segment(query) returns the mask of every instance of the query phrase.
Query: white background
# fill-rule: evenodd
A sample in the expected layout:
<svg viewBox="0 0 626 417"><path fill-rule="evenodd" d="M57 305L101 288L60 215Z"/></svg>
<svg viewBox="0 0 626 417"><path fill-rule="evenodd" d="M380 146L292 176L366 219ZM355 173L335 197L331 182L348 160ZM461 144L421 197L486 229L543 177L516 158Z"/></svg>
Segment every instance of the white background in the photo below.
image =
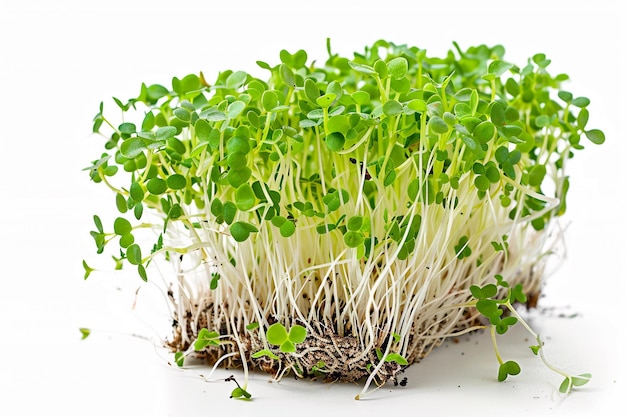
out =
<svg viewBox="0 0 626 417"><path fill-rule="evenodd" d="M620 2L536 1L474 1L418 2L388 1L234 2L214 7L210 1L149 1L57 2L1 0L0 5L0 195L0 415L130 415L173 416L210 415L219 411L237 415L307 415L350 413L362 415L485 415L610 415L624 406L623 331L625 224L623 215L624 117L624 9ZM275 64L280 50L307 49L310 58L326 59L325 38L332 38L333 49L347 56L380 38L426 48L430 54L444 54L455 39L464 47L481 43L505 45L508 59L522 65L529 56L541 51L552 59L551 72L567 72L573 78L566 88L591 99L589 126L604 129L608 140L603 146L590 145L570 162L571 186L565 225L568 255L559 269L548 278L540 310L530 315L530 321L547 341L546 353L553 362L572 371L591 372L595 375L585 388L566 398L557 393L560 380L529 353L527 336L519 329L503 339L502 353L521 362L522 374L501 384L495 382L496 363L487 334L477 334L446 343L424 361L409 368L407 387L385 387L359 403L353 399L360 386L286 380L270 384L266 375L254 373L248 387L255 399L252 403L227 399L232 383L204 381L207 369L178 370L168 365L170 358L157 346L169 319L166 313L150 307L150 287L142 286L134 274L100 273L83 282L82 258L103 269L111 264L97 257L90 232L93 213L111 213L115 206L104 188L91 185L83 168L101 153L101 141L91 135L91 122L100 102L114 96L125 99L138 94L141 82L168 84L172 77L203 71L210 81L219 70L240 69L266 76L254 63L259 59ZM91 327L94 334L81 342L78 327ZM219 371L211 379L224 378L231 372ZM132 309L138 287L137 309Z"/></svg>

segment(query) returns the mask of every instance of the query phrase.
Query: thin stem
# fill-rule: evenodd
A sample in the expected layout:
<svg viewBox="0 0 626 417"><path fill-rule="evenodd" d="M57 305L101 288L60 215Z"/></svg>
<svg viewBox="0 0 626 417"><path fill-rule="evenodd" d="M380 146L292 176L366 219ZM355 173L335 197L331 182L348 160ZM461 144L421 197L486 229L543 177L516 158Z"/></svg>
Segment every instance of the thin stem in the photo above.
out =
<svg viewBox="0 0 626 417"><path fill-rule="evenodd" d="M490 326L490 333L494 350L495 355L499 364L502 365L504 362L499 352L498 346L497 344L495 326L491 325L493 326Z"/></svg>

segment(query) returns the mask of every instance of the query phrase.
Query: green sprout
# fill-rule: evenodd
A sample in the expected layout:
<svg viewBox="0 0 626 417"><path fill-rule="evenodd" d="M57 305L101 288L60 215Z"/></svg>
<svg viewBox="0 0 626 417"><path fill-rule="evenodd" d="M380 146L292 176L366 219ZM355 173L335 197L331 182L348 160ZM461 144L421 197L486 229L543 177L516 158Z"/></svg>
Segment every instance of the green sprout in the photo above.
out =
<svg viewBox="0 0 626 417"><path fill-rule="evenodd" d="M81 340L84 340L90 336L91 332L92 331L88 328L79 328L79 330L81 334Z"/></svg>
<svg viewBox="0 0 626 417"><path fill-rule="evenodd" d="M209 346L219 346L220 343L219 338L219 333L213 331L209 331L205 328L201 329L195 342L194 343L194 350L199 351L203 350Z"/></svg>
<svg viewBox="0 0 626 417"><path fill-rule="evenodd" d="M236 385L236 386L231 393L230 398L249 400L250 400L252 396L245 388L245 387L240 386L236 379L231 374L231 376L225 379L225 381L233 381Z"/></svg>
<svg viewBox="0 0 626 417"><path fill-rule="evenodd" d="M483 316L489 320L491 337L494 349L499 364L497 380L501 382L506 380L508 376L518 375L521 371L521 366L514 360L504 361L499 351L496 339L496 334L505 334L510 327L520 322L538 344L529 346L534 355L539 355L544 364L550 369L565 378L559 388L560 393L569 394L573 388L584 385L591 379L591 374L587 373L576 375L571 375L551 365L546 359L543 352L544 345L539 334L533 331L530 327L521 317L514 307L514 303L526 303L527 299L520 283L511 288L501 275L495 275L497 284L488 284L482 287L472 285L470 289L472 296L476 298L475 307ZM499 290L503 290L507 294L502 298L498 297ZM505 309L509 313L505 315Z"/></svg>
<svg viewBox="0 0 626 417"><path fill-rule="evenodd" d="M280 353L292 353L296 352L296 345L305 341L307 334L306 328L300 325L293 325L288 332L282 323L275 323L269 326L265 334L268 342L273 345L279 346ZM279 360L280 358L275 353L268 349L263 349L252 354L252 358L259 358L263 356L268 356L272 359Z"/></svg>
<svg viewBox="0 0 626 417"><path fill-rule="evenodd" d="M143 82L134 98L101 103L93 122L93 135L103 140L103 148L85 169L93 183L108 190L115 216L94 216L92 236L97 254L111 254L115 269L131 266L142 280L165 288L174 325L168 344L180 366L188 354L200 354L215 366L242 367L247 380L249 369L260 368L278 379L291 370L299 377L323 375L327 380L366 381L360 399L371 384L392 381L409 365L420 360L448 336L473 329L480 313L489 319L495 336L521 320L516 314L503 312L522 297L520 283L531 297L537 297L559 216L564 214L570 182L566 170L569 160L586 146L605 142L603 131L591 127L590 100L566 90L567 74L550 74L548 58L539 52L520 65L507 61L502 45L461 47L456 42L446 56L429 56L423 48L380 40L349 57L334 52L327 43L328 59L314 60L303 50L281 51L274 62L257 61L259 74L223 68L210 83L203 73L176 76L166 83ZM484 284L495 275L511 277L509 296L497 298L504 284ZM500 359L499 380L520 372L519 365ZM565 376L564 392L582 384L586 376ZM165 261L174 269L161 280L152 277ZM84 279L98 274L83 260ZM242 387L232 397L246 397Z"/></svg>
<svg viewBox="0 0 626 417"><path fill-rule="evenodd" d="M274 323L267 329L266 336L269 343L274 345L278 345L281 352L288 353L292 353L296 351L296 345L305 341L307 331L302 325L295 325L290 328L289 332L287 332L284 326L279 323Z"/></svg>

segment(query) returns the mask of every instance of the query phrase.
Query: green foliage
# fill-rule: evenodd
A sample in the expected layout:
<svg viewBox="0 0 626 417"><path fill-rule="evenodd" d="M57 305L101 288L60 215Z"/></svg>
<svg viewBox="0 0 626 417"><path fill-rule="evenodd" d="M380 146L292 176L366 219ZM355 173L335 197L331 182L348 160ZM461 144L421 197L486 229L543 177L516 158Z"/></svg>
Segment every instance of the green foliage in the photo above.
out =
<svg viewBox="0 0 626 417"><path fill-rule="evenodd" d="M83 260L82 263L83 267L85 271L84 277L85 281L95 269L91 267L87 264L85 260Z"/></svg>
<svg viewBox="0 0 626 417"><path fill-rule="evenodd" d="M91 332L92 331L88 328L79 328L79 330L81 334L81 340L84 340L90 336Z"/></svg>
<svg viewBox="0 0 626 417"><path fill-rule="evenodd" d="M270 344L279 346L280 351L284 353L292 353L296 351L296 345L303 342L306 338L307 332L306 328L300 325L293 325L288 332L282 324L278 323L274 323L267 328L266 335L267 340Z"/></svg>
<svg viewBox="0 0 626 417"><path fill-rule="evenodd" d="M506 380L510 376L518 375L521 371L520 365L515 361L504 361L500 354L495 337L496 333L501 335L506 333L510 327L520 322L538 344L529 347L534 355L539 355L546 366L565 378L560 386L559 391L565 394L569 394L573 388L586 384L591 379L591 374L586 373L575 376L570 375L556 368L547 362L543 354L543 343L540 336L533 331L529 326L519 315L512 304L519 303L524 303L528 300L520 283L512 287L505 281L501 275L495 275L496 284L487 284L482 287L474 285L470 286L470 292L476 300L474 304L479 313L489 320L494 350L499 364L497 379L501 382ZM504 314L506 309L509 314Z"/></svg>
<svg viewBox="0 0 626 417"><path fill-rule="evenodd" d="M409 365L409 364L406 358L405 358L401 355L397 353L393 353L393 352L383 356L383 354L381 350L376 348L375 352L377 357L379 361L390 362L394 362L402 366L406 366Z"/></svg>
<svg viewBox="0 0 626 417"><path fill-rule="evenodd" d="M392 244L400 246L399 256L404 259L413 251L415 237L396 239L382 231L395 232L398 217L389 218L383 228L363 229L338 222L342 215L366 214L353 212L358 194L367 192L369 201L384 201L409 190L410 204L447 204L445 195L467 177L478 197L497 196L512 217L542 215L531 223L540 230L553 216L564 214L566 186L557 186L558 209L548 210L527 194L526 187L540 195L550 167L559 176L565 159L574 151L582 149L581 136L598 145L606 140L601 130L590 127L589 98L575 96L560 87L566 76L551 76L546 69L551 61L538 53L522 68L504 59L504 47L481 45L450 53L443 58L427 56L423 49L381 41L350 59L333 55L322 65L307 64L307 52L280 52L280 64L273 66L261 60L257 63L272 74L267 82L243 71L224 71L210 87L202 75L191 74L172 78L171 89L161 84L142 84L139 95L126 101L113 99L126 121L116 126L107 118L103 102L94 118L93 131L105 137L105 151L86 169L95 183L107 183L115 194L116 207L120 214L132 213L138 222L147 210L162 215L164 232L176 222L188 229L193 227L190 215L198 208L209 207L201 221L230 227L216 229L243 245L260 233L276 233L286 239L297 238L300 230L317 230L319 235L328 234L361 257ZM152 258L165 250L148 252L136 235L142 224L119 216L112 227L125 261L136 266L141 277L147 279L146 268ZM399 175L398 168L427 154L437 155L432 170ZM97 230L91 232L99 254L114 240L97 219ZM472 250L466 241L457 241L454 250L460 260L470 256ZM285 211L296 202L310 204L310 211ZM128 183L113 187L111 180L130 172ZM291 164L297 165L301 175L284 176ZM339 171L346 180L340 188L333 185ZM371 161L360 170L354 161ZM184 253L186 246L168 249ZM287 190L298 190L297 196Z"/></svg>
<svg viewBox="0 0 626 417"><path fill-rule="evenodd" d="M183 352L177 351L179 352L175 352L174 357L175 362L179 368L184 366L184 361L185 357L184 352Z"/></svg>
<svg viewBox="0 0 626 417"><path fill-rule="evenodd" d="M236 386L231 393L230 398L246 400L250 400L252 396L246 389L245 386L243 387L239 385L239 384L234 377L235 376L231 376L227 378L226 377L225 381L233 381L236 385Z"/></svg>
<svg viewBox="0 0 626 417"><path fill-rule="evenodd" d="M201 351L210 346L219 346L220 343L219 338L219 333L214 331L210 331L205 328L201 329L193 346L195 351Z"/></svg>
<svg viewBox="0 0 626 417"><path fill-rule="evenodd" d="M559 388L559 391L564 394L569 394L574 387L579 387L584 385L589 382L591 378L591 374L587 373L583 373L576 376L565 376L565 378L562 382Z"/></svg>
<svg viewBox="0 0 626 417"><path fill-rule="evenodd" d="M509 375L513 376L517 375L522 371L518 363L514 361L507 361L500 364L498 371L498 375L497 379L501 382L507 379Z"/></svg>

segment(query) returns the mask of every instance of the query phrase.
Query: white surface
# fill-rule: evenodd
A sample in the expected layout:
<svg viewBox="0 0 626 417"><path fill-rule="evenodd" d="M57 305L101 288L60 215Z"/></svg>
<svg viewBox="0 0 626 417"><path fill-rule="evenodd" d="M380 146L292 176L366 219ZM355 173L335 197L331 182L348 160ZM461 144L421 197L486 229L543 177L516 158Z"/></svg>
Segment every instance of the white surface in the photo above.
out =
<svg viewBox="0 0 626 417"><path fill-rule="evenodd" d="M624 256L623 175L624 135L622 131L624 87L624 9L620 2L528 1L520 3L447 1L445 7L414 5L420 2L310 2L311 7L296 7L287 2L266 3L245 1L215 9L208 2L108 1L92 7L89 2L0 1L0 156L0 232L2 237L0 311L0 415L126 415L177 416L210 415L218 409L232 415L306 415L354 413L361 415L494 415L613 415L624 406L623 333ZM249 403L227 399L232 383L206 382L198 376L208 369L181 371L166 364L169 359L156 345L155 333L133 313L134 290L140 285L135 275L95 275L84 283L81 261L85 257L99 266L110 265L97 257L89 234L92 214L112 205L104 189L91 186L83 169L100 150L100 141L88 136L99 102L113 96L126 98L138 93L141 82L168 84L172 77L202 70L208 76L226 68L256 71L255 60L278 62L278 51L305 48L311 57L326 58L325 37L331 37L334 49L348 55L381 38L426 48L432 53L444 53L455 39L464 47L480 43L505 45L508 59L520 63L538 51L552 59L552 70L571 74L570 91L592 99L590 126L604 129L608 142L600 147L590 145L568 165L572 183L566 219L568 256L561 268L549 278L541 307L549 312L531 315L532 324L545 336L547 357L569 370L593 372L592 383L565 399L557 391L560 380L530 354L521 328L504 338L501 348L507 357L519 359L524 372L502 384L495 382L496 363L487 334L477 334L446 343L421 363L409 368L407 387L385 387L372 394L367 401L353 401L359 386L286 380L272 384L264 374L252 374L249 389L256 399ZM154 312L142 317L155 327L167 326L168 315ZM92 327L92 337L81 342L78 327ZM149 289L141 289L138 304L148 300ZM231 372L219 371L212 378L225 378ZM153 338L154 343L130 335Z"/></svg>

